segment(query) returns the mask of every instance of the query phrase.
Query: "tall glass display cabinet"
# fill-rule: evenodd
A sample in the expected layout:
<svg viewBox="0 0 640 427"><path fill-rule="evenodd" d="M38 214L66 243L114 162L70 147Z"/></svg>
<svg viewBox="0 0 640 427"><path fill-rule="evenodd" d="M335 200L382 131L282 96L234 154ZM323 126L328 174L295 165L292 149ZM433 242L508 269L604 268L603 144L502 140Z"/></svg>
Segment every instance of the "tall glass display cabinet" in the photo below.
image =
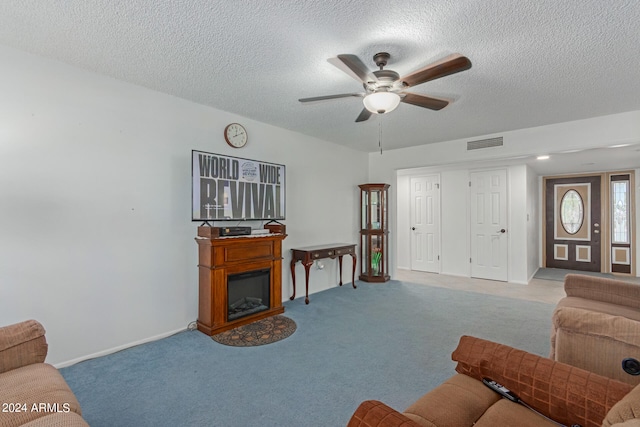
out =
<svg viewBox="0 0 640 427"><path fill-rule="evenodd" d="M358 279L368 282L387 282L390 278L388 271L388 193L389 184L359 184L361 199L361 216L360 245L361 273Z"/></svg>

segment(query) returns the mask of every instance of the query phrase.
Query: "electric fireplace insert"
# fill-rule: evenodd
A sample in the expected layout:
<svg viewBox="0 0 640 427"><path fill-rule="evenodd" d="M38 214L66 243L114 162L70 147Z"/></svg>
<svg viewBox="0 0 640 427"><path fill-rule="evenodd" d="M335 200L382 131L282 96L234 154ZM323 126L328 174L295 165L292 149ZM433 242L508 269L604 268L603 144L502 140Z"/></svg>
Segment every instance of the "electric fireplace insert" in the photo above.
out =
<svg viewBox="0 0 640 427"><path fill-rule="evenodd" d="M258 270L229 275L227 279L227 289L228 321L232 321L242 317L263 311L269 309L270 303L270 269Z"/></svg>

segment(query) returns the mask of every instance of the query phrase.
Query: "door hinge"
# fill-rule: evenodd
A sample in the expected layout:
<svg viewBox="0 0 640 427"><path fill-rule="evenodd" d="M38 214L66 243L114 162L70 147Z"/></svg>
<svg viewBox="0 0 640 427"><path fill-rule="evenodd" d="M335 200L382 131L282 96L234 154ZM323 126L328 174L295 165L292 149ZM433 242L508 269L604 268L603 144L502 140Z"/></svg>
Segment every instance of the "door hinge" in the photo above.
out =
<svg viewBox="0 0 640 427"><path fill-rule="evenodd" d="M438 254L437 258L438 262L440 260L440 256Z"/></svg>
<svg viewBox="0 0 640 427"><path fill-rule="evenodd" d="M439 190L439 183L437 183L435 185L437 190L438 188Z"/></svg>
<svg viewBox="0 0 640 427"><path fill-rule="evenodd" d="M469 181L469 187L473 186L472 185L471 181Z"/></svg>
<svg viewBox="0 0 640 427"><path fill-rule="evenodd" d="M472 259L470 258L469 262L472 263Z"/></svg>

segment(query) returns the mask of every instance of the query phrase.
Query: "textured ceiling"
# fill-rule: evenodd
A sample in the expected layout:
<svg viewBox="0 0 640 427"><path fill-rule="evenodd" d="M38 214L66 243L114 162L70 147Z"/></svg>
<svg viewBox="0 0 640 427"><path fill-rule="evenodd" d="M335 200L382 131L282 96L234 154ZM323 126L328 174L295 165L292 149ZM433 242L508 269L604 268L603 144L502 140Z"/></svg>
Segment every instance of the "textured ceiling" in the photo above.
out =
<svg viewBox="0 0 640 427"><path fill-rule="evenodd" d="M1 0L0 5L0 43L243 116L369 152L378 150L378 123L380 118L385 150L463 138L640 109L640 2L636 0L534 0L530 1L486 0L304 0L229 0L215 1L193 0ZM306 104L299 103L297 98L362 91L360 84L326 60L341 53L355 54L374 70L373 54L387 50L392 56L387 67L403 75L453 53L462 53L474 63L472 69L412 88L413 92L452 99L453 103L439 112L404 104L389 114L361 123L353 122L362 109L361 99L349 98Z"/></svg>

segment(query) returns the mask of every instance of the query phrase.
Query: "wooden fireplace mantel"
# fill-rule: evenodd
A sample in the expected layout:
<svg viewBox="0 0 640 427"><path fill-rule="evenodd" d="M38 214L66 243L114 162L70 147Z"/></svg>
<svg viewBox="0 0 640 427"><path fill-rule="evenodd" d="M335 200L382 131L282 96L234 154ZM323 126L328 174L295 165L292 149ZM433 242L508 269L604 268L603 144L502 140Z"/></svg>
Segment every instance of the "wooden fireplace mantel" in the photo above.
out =
<svg viewBox="0 0 640 427"><path fill-rule="evenodd" d="M213 335L267 317L283 313L282 298L282 241L287 234L272 234L212 238L198 237L194 240L198 243L199 253L199 304L197 324L198 330L208 335ZM230 321L228 320L227 281L229 275L253 271L270 268L270 300L268 309Z"/></svg>

